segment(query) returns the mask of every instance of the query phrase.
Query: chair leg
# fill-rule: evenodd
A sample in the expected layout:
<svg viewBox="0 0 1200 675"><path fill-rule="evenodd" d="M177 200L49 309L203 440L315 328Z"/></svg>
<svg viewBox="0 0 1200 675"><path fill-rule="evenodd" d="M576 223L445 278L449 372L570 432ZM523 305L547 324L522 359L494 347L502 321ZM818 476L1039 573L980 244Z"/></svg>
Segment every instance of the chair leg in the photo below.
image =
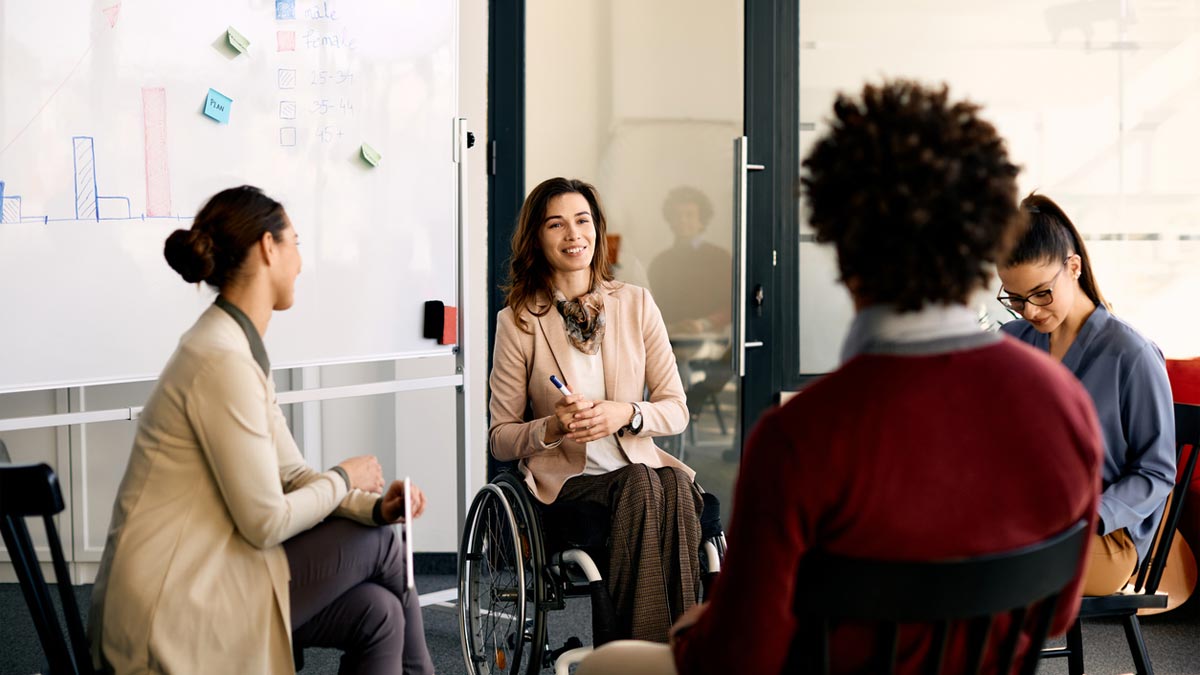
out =
<svg viewBox="0 0 1200 675"><path fill-rule="evenodd" d="M1137 675L1153 675L1153 669L1140 628L1140 623L1136 614L1131 614L1123 620L1124 629L1134 663Z"/></svg>
<svg viewBox="0 0 1200 675"><path fill-rule="evenodd" d="M1069 675L1085 675L1082 633L1082 626L1080 618L1076 620L1068 630L1066 637L1069 652L1067 657Z"/></svg>
<svg viewBox="0 0 1200 675"><path fill-rule="evenodd" d="M715 414L719 427L721 435L727 435L728 433L723 414L720 408L719 399L715 393L709 396L709 398L714 408Z"/></svg>

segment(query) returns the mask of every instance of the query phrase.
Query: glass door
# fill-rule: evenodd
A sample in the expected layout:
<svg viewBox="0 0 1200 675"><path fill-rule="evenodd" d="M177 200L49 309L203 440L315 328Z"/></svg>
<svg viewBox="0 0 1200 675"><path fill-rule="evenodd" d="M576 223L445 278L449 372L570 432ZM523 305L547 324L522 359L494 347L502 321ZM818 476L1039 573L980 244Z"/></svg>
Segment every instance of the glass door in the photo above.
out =
<svg viewBox="0 0 1200 675"><path fill-rule="evenodd" d="M699 483L729 506L740 452L742 397L734 347L737 326L733 301L738 205L735 201L734 140L744 135L744 0L599 0L565 3L549 0L525 1L525 96L524 189L552 176L578 177L596 185L607 213L612 260L619 280L649 288L664 317L692 416L685 433L661 440L660 445L696 470Z"/></svg>
<svg viewBox="0 0 1200 675"><path fill-rule="evenodd" d="M859 92L864 82L895 76L948 85L952 97L974 100L1006 140L1011 158L1023 167L1019 178L1022 195L1036 190L1061 204L1084 236L1105 295L1118 314L1156 342L1168 358L1195 358L1200 352L1195 336L1200 314L1176 311L1191 304L1200 286L1195 260L1200 251L1200 195L1193 164L1200 142L1194 122L1200 103L1196 50L1200 37L1200 15L1194 2L1074 2L1035 0L1018 3L965 3L954 0L902 3L879 0L800 0L799 5L799 126L801 158L822 132L838 91ZM824 372L836 367L838 349L853 315L849 300L837 282L833 251L812 242L811 230L804 229L799 246L799 360L801 372ZM995 284L972 300L982 323L991 327L1009 317L995 300Z"/></svg>

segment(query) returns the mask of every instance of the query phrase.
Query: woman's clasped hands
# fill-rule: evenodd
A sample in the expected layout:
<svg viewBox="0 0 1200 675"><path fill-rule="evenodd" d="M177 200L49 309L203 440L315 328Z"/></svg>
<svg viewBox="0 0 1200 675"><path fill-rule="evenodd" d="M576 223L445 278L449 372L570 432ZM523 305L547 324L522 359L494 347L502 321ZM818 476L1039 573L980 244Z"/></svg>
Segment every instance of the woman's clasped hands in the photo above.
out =
<svg viewBox="0 0 1200 675"><path fill-rule="evenodd" d="M553 431L548 431L548 436L564 437L581 444L597 440L615 433L629 422L634 412L632 404L612 401L590 401L580 394L576 394L569 396L565 396L555 404L556 435Z"/></svg>

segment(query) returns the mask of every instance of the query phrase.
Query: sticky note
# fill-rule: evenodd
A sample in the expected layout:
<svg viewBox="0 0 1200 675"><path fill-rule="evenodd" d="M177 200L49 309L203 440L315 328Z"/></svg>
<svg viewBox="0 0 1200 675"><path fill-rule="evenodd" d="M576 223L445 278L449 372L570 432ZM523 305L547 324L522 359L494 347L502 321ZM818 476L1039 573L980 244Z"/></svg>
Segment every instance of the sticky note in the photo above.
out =
<svg viewBox="0 0 1200 675"><path fill-rule="evenodd" d="M220 123L228 123L229 121L232 99L210 88L207 97L204 108L204 114L214 120Z"/></svg>
<svg viewBox="0 0 1200 675"><path fill-rule="evenodd" d="M233 27L227 27L227 39L230 46L240 53L245 53L249 47L250 41Z"/></svg>
<svg viewBox="0 0 1200 675"><path fill-rule="evenodd" d="M366 143L361 144L361 153L364 160L373 166L377 166L381 159L381 154Z"/></svg>

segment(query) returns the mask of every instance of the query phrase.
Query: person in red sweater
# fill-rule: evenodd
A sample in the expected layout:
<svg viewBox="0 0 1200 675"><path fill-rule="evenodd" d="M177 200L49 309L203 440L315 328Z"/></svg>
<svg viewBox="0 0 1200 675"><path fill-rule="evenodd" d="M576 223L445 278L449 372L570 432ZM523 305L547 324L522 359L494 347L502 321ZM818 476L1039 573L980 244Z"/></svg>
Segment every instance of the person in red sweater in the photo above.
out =
<svg viewBox="0 0 1200 675"><path fill-rule="evenodd" d="M946 88L930 89L908 80L866 86L859 97L838 96L829 130L806 159L803 183L817 240L835 244L842 279L855 302L856 316L843 348L843 365L761 419L745 447L729 532L729 551L709 602L682 616L674 627L671 648L618 642L598 650L582 664L579 673L796 673L799 624L793 607L797 584L820 584L821 579L798 579L801 562L810 551L879 559L920 560L983 555L1044 541L1083 518L1095 529L1103 442L1091 399L1070 372L1045 355L1005 335L983 332L967 298L988 282L1023 224L1017 201L1017 172L993 126L979 117L977 105L950 99ZM836 629L831 638L831 662L836 673L866 673L874 635L862 626ZM1052 623L1053 634L1063 633L1078 612L1084 554L1075 577L1062 596ZM928 649L930 634L919 627L900 631L900 672L912 672L913 662ZM962 659L962 641L950 642L946 669Z"/></svg>

